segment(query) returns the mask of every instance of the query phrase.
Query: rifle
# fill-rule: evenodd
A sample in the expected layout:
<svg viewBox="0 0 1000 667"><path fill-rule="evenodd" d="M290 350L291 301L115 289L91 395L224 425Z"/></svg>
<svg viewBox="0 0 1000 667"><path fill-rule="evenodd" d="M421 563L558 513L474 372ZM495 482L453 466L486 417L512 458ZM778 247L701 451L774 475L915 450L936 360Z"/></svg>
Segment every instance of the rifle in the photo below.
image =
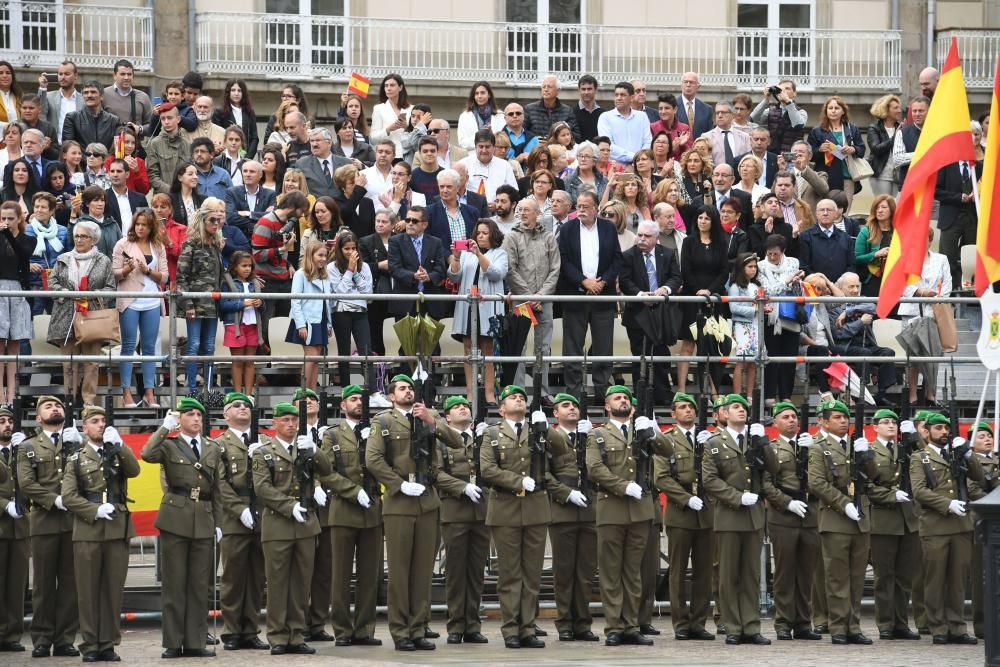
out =
<svg viewBox="0 0 1000 667"><path fill-rule="evenodd" d="M898 446L899 452L898 459L900 467L900 489L906 493L912 495L912 485L910 473L910 460L917 439L915 433L904 433L898 431ZM899 417L901 422L910 418L910 405L908 379L909 363L909 354L907 358L901 393L901 404Z"/></svg>
<svg viewBox="0 0 1000 667"><path fill-rule="evenodd" d="M796 476L799 481L799 491L797 499L803 502L807 502L808 488L808 465L809 451L807 447L800 447L796 438L794 445L796 456ZM808 364L806 364L806 372L803 403L800 408L801 413L799 434L808 433L808 426L810 409L809 386L810 381Z"/></svg>
<svg viewBox="0 0 1000 667"><path fill-rule="evenodd" d="M422 421L414 418L411 412L410 423L410 457L414 464L415 473L411 474L409 481L427 486L429 464L435 435ZM415 382L415 402L425 403L425 395L427 390L425 380L418 377ZM431 372L429 355L419 363L421 368L428 376Z"/></svg>
<svg viewBox="0 0 1000 667"><path fill-rule="evenodd" d="M957 392L954 368L954 358L952 357L950 363L949 383L950 387L948 394L949 415L952 422L948 456L944 457L951 467L951 473L957 488L957 501L968 502L968 465L965 458L965 454L971 446L969 442L958 448L954 448L954 439L958 437L960 428L957 404Z"/></svg>
<svg viewBox="0 0 1000 667"><path fill-rule="evenodd" d="M703 471L704 443L698 441L697 435L707 430L708 422L708 415L711 405L707 395L705 380L705 367L699 361L696 371L699 387L699 402L697 431L694 446L695 488L693 489L694 495L704 502L706 498L703 483ZM705 319L700 310L697 318L698 326L698 356L702 355L704 350L703 335Z"/></svg>
<svg viewBox="0 0 1000 667"><path fill-rule="evenodd" d="M747 462L750 468L751 476L751 493L759 495L758 502L762 501L763 477L766 465L764 448L767 442L766 437L750 435L750 443L747 452ZM761 403L759 398L751 404L749 423L753 424L760 423L761 417Z"/></svg>
<svg viewBox="0 0 1000 667"><path fill-rule="evenodd" d="M60 438L60 448L61 468L65 471L68 459L79 450L79 446L74 443L67 443L64 438ZM70 427L75 428L75 416L76 408L74 400L74 396L71 394L66 396L65 409L65 416L64 427Z"/></svg>
<svg viewBox="0 0 1000 667"><path fill-rule="evenodd" d="M866 494L869 479L865 469L866 463L874 456L874 452L870 451L864 452L852 452L850 456L850 489L852 497L852 502L857 510L859 517L864 517L862 501L862 496ZM855 405L855 414L854 439L864 438L865 410L865 404L864 397L866 389L866 381L868 370L866 360L862 364L862 372L859 378L859 395ZM849 447L853 448L853 444L849 444Z"/></svg>
<svg viewBox="0 0 1000 667"><path fill-rule="evenodd" d="M253 466L252 457L248 450L247 459L247 472L246 476L248 495L248 504L254 519L255 524L259 522L258 512L256 502L256 496L252 471ZM248 434L248 438L251 445L259 441L259 420L260 412L257 406L257 395L255 394L253 403L251 406L251 417L250 430Z"/></svg>
<svg viewBox="0 0 1000 667"><path fill-rule="evenodd" d="M371 427L370 385L368 380L370 368L370 362L362 361L362 370L364 381L362 385L362 412L360 425L362 429ZM371 479L367 471L366 455L367 441L359 439L359 456L362 473L362 488L369 497L373 498L377 490L372 488Z"/></svg>
<svg viewBox="0 0 1000 667"><path fill-rule="evenodd" d="M548 426L547 422L535 424L532 420L530 436L530 450L531 454L529 474L536 483L536 490L544 491L546 487L545 477L548 451L547 444L547 436ZM536 355L533 373L532 402L530 408L531 413L542 408L542 361L540 348Z"/></svg>
<svg viewBox="0 0 1000 667"><path fill-rule="evenodd" d="M482 481L480 456L483 440L485 436L485 429L480 435L478 432L478 424L486 422L486 418L488 411L485 404L484 388L480 385L477 389L477 404L478 414L473 417L473 442L470 483L485 488L489 487L487 483Z"/></svg>
<svg viewBox="0 0 1000 667"><path fill-rule="evenodd" d="M581 484L580 491L587 495L589 502L590 498L589 492L593 490L593 486L588 477L588 470L586 460L586 448L587 446L586 437L582 437L578 431L572 435L575 450L578 473ZM587 391L585 382L586 376L586 366L587 360L585 353L583 363L581 368L582 378L580 389L580 420L584 420L589 419L588 412L588 404Z"/></svg>
<svg viewBox="0 0 1000 667"><path fill-rule="evenodd" d="M648 429L640 433L635 431L634 424L634 418L636 414L648 417L654 418L653 410L652 391L650 384L650 363L646 355L646 347L649 341L645 341L640 364L640 375L638 391L639 399L637 410L633 411L632 434L632 453L636 466L635 482L642 488L644 494L651 491L651 445L656 435L654 429Z"/></svg>
<svg viewBox="0 0 1000 667"><path fill-rule="evenodd" d="M306 512L315 506L314 495L314 468L315 450L304 450L297 447L296 457L294 463L294 469L297 482L299 486L299 496L298 501L300 505ZM299 414L298 429L298 436L308 436L307 411L307 399L302 398L298 405Z"/></svg>
<svg viewBox="0 0 1000 667"><path fill-rule="evenodd" d="M19 445L11 447L11 476L13 480L14 492L13 500L16 512L22 516L26 516L27 506L27 500L21 490L17 472L17 452ZM22 426L22 399L18 397L13 400L13 410L14 414L12 434L21 432Z"/></svg>

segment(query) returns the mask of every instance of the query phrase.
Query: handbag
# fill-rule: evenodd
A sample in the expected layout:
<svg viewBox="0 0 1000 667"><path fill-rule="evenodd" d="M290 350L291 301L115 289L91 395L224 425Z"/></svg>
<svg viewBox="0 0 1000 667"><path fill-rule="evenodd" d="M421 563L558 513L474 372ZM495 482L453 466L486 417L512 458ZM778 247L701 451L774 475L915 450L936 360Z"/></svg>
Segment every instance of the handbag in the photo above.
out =
<svg viewBox="0 0 1000 667"><path fill-rule="evenodd" d="M851 180L855 182L873 177L874 171L869 162L863 158L853 155L849 155L846 161Z"/></svg>
<svg viewBox="0 0 1000 667"><path fill-rule="evenodd" d="M86 314L77 314L73 321L73 330L75 339L78 343L101 342L121 343L121 337L118 309L104 309L88 309Z"/></svg>
<svg viewBox="0 0 1000 667"><path fill-rule="evenodd" d="M958 345L958 333L953 311L951 304L945 303L934 303L932 306L933 317L939 333L943 352L950 353L957 351Z"/></svg>

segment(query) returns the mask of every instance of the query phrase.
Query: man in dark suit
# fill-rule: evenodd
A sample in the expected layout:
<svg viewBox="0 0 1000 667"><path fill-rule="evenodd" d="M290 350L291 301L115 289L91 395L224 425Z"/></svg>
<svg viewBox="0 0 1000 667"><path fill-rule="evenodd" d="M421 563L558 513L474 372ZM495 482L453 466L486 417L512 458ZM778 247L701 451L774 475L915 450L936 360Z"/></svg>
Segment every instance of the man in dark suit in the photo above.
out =
<svg viewBox="0 0 1000 667"><path fill-rule="evenodd" d="M898 173L897 183L901 186L906 177L908 170L921 135L922 129L930 104L930 98L920 96L913 99L910 104L909 111L910 121L902 127L894 141L890 162L896 169Z"/></svg>
<svg viewBox="0 0 1000 667"><path fill-rule="evenodd" d="M583 191L577 198L577 220L564 225L559 237L561 268L558 290L560 294L583 295L613 295L622 264L622 258L615 225L608 220L597 218L598 200L594 191ZM612 353L615 308L613 302L577 302L564 306L563 313L564 325L563 356L583 356L587 328L591 329L592 344L589 354L606 357ZM567 393L580 397L584 380L582 364L566 363L565 370ZM596 363L592 365L596 395L603 396L609 384L610 363Z"/></svg>
<svg viewBox="0 0 1000 667"><path fill-rule="evenodd" d="M237 228L248 238L252 235L253 229L259 219L265 214L274 208L276 204L276 195L273 190L259 187L262 176L262 165L254 160L248 160L243 163L241 170L243 185L227 189L225 196L226 210L227 214L226 223Z"/></svg>
<svg viewBox="0 0 1000 667"><path fill-rule="evenodd" d="M641 221L636 232L636 244L622 254L622 270L618 280L623 294L631 296L640 295L668 296L679 290L681 283L680 267L675 251L658 244L659 230L657 223L650 221ZM661 340L649 340L639 322L640 312L647 311L672 327L673 323L679 321L676 306L666 303L652 307L643 303L630 302L625 305L623 318L630 344L630 353L634 356L646 355L669 356L668 345L674 342L675 336L671 330L665 330ZM653 365L654 403L665 404L672 390L666 364ZM632 377L637 379L640 374L640 364L633 362Z"/></svg>
<svg viewBox="0 0 1000 667"><path fill-rule="evenodd" d="M801 269L807 274L819 272L824 274L831 282L836 282L846 271L853 271L855 264L854 242L846 233L835 226L834 222L838 214L837 204L832 199L822 199L817 205L817 224L809 228L799 236L799 260Z"/></svg>
<svg viewBox="0 0 1000 667"><path fill-rule="evenodd" d="M960 289L962 275L961 264L961 245L976 244L978 215L976 209L973 192L973 172L978 183L982 176L982 162L961 161L948 165L938 172L935 199L941 202L937 225L940 232L940 252L948 258L952 279L953 289Z"/></svg>
<svg viewBox="0 0 1000 667"><path fill-rule="evenodd" d="M44 147L45 135L40 130L28 129L23 132L21 140L22 157L27 161L30 173L38 189L42 189L45 171L50 161L42 156ZM5 175L13 163L9 162L4 169Z"/></svg>
<svg viewBox="0 0 1000 667"><path fill-rule="evenodd" d="M458 191L458 201L462 204L467 205L476 210L477 218L484 218L490 216L489 202L485 196L473 191L467 189L467 185L469 177L467 166L461 161L453 163L451 168L459 175L460 181Z"/></svg>
<svg viewBox="0 0 1000 667"><path fill-rule="evenodd" d="M450 252L453 241L472 238L475 225L480 216L479 211L469 205L459 203L458 198L461 179L459 174L455 170L447 169L438 173L437 178L440 195L440 199L426 207L425 218L428 222L428 233L441 241L446 253ZM463 236L457 238L452 232L449 221L449 214L453 215L460 214L464 222L465 231Z"/></svg>
<svg viewBox="0 0 1000 667"><path fill-rule="evenodd" d="M738 199L742 207L739 219L739 227L744 231L748 231L753 222L753 214L750 194L733 188L735 177L733 168L729 164L723 163L715 166L712 176L713 192L711 193L714 205L719 209L728 198Z"/></svg>
<svg viewBox="0 0 1000 667"><path fill-rule="evenodd" d="M713 114L713 108L696 97L700 87L700 80L697 72L685 72L682 77L682 94L678 97L677 120L692 128L692 138L696 139L714 127ZM694 123L690 122L692 112L694 116Z"/></svg>
<svg viewBox="0 0 1000 667"><path fill-rule="evenodd" d="M108 168L108 174L111 185L105 192L105 217L109 216L116 220L120 223L123 236L127 235L128 231L131 227L133 216L141 208L148 207L148 203L144 195L127 188L127 182L129 167L125 160L115 159L110 164Z"/></svg>
<svg viewBox="0 0 1000 667"><path fill-rule="evenodd" d="M295 166L303 171L311 194L318 198L322 196L329 196L336 199L342 196L340 188L334 183L333 176L337 168L344 165L353 164L352 160L341 155L335 155L331 152L332 144L332 136L328 129L318 128L309 132L309 139L312 155L299 159Z"/></svg>
<svg viewBox="0 0 1000 667"><path fill-rule="evenodd" d="M756 127L751 132L751 151L737 155L730 164L737 174L740 161L747 155L752 154L763 162L763 172L757 182L770 190L772 186L776 175L779 169L777 155L769 151L768 146L770 142L770 131L765 127Z"/></svg>

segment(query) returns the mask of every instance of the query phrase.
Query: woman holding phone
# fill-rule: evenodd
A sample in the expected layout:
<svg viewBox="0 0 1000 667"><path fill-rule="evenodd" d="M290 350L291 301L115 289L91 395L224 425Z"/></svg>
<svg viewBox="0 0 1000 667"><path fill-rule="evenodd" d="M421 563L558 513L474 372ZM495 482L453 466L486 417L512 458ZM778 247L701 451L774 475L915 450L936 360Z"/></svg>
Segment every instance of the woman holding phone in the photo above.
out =
<svg viewBox="0 0 1000 667"><path fill-rule="evenodd" d="M396 158L403 158L402 137L407 126L412 106L409 101L404 81L399 74L391 73L384 78L380 85L379 94L380 103L375 105L372 112L371 124L371 141L373 145L387 137L392 140L396 148Z"/></svg>

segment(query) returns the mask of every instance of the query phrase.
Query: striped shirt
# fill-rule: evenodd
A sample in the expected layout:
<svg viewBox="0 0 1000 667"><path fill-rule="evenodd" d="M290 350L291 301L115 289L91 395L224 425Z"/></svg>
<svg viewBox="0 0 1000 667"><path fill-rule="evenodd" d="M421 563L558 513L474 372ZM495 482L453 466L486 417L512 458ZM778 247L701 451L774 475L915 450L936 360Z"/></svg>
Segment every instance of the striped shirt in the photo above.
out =
<svg viewBox="0 0 1000 667"><path fill-rule="evenodd" d="M254 227L251 239L252 252L257 274L263 277L278 280L291 280L291 272L287 258L287 253L281 249L284 243L280 232L284 224L275 215L273 211L261 217Z"/></svg>

